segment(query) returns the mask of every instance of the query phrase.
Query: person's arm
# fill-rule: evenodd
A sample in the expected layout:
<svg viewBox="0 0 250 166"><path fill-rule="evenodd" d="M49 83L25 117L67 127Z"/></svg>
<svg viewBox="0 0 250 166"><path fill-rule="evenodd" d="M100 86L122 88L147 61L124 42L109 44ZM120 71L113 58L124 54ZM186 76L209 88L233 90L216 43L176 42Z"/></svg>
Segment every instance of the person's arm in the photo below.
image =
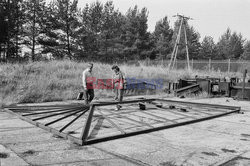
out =
<svg viewBox="0 0 250 166"><path fill-rule="evenodd" d="M86 73L87 72L83 71L82 76L82 81L84 89L85 90L87 90L87 86L86 77Z"/></svg>

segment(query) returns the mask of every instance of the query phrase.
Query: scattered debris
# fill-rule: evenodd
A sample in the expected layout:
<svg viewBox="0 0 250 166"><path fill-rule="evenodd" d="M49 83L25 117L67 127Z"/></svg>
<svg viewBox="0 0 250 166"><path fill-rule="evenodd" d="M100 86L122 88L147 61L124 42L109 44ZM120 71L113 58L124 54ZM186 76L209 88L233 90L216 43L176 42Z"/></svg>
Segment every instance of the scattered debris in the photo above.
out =
<svg viewBox="0 0 250 166"><path fill-rule="evenodd" d="M174 109L177 108L173 105L170 105L169 107L170 109Z"/></svg>
<svg viewBox="0 0 250 166"><path fill-rule="evenodd" d="M146 110L146 105L142 103L139 103L139 108L142 110Z"/></svg>
<svg viewBox="0 0 250 166"><path fill-rule="evenodd" d="M5 158L8 158L10 156L8 155L10 154L6 153L1 152L0 155L0 159L3 158L1 159Z"/></svg>
<svg viewBox="0 0 250 166"><path fill-rule="evenodd" d="M219 155L213 152L203 152L201 153L207 155L212 156L219 156Z"/></svg>
<svg viewBox="0 0 250 166"><path fill-rule="evenodd" d="M75 131L68 131L67 134L77 134L77 132Z"/></svg>
<svg viewBox="0 0 250 166"><path fill-rule="evenodd" d="M36 153L34 150L29 150L27 151L26 151L21 154L23 157L33 155Z"/></svg>
<svg viewBox="0 0 250 166"><path fill-rule="evenodd" d="M221 150L226 153L228 152L232 153L236 153L236 151L235 150L231 150L224 148L222 149Z"/></svg>
<svg viewBox="0 0 250 166"><path fill-rule="evenodd" d="M243 134L245 133L241 134L241 136L246 137L250 137L250 134Z"/></svg>
<svg viewBox="0 0 250 166"><path fill-rule="evenodd" d="M184 112L188 112L186 108L180 108L180 111Z"/></svg>

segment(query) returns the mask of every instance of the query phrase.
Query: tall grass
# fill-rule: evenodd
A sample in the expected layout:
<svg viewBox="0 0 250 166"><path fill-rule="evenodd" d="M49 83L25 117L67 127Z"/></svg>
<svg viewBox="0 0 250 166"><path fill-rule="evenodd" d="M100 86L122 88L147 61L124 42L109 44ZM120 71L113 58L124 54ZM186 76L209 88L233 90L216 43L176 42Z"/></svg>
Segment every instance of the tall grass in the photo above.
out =
<svg viewBox="0 0 250 166"><path fill-rule="evenodd" d="M1 64L0 69L0 105L15 103L31 103L35 102L58 101L73 99L75 99L77 95L82 89L81 73L87 67L86 63L81 63L70 61L50 61L48 62L36 62L24 64ZM213 71L209 73L206 71L201 71L195 70L191 72L184 70L175 70L169 71L164 67L160 66L146 66L142 64L138 66L124 64L120 66L121 70L125 73L127 77L145 78L149 79L156 78L160 78L164 80L164 82L172 81L176 81L181 78L186 79L196 76L194 75L215 77L236 76L240 76L240 73L224 73L217 71ZM111 65L99 63L94 63L93 75L98 78L111 78L112 74ZM112 96L111 91L101 90L95 90L95 97L101 97Z"/></svg>

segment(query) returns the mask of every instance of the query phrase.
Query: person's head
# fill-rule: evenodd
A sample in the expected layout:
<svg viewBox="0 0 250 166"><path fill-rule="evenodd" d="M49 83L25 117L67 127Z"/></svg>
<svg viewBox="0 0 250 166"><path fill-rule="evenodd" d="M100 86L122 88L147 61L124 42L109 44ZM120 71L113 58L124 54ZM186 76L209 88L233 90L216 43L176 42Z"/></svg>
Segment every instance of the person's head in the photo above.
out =
<svg viewBox="0 0 250 166"><path fill-rule="evenodd" d="M89 72L91 72L93 68L93 63L88 63L87 69L88 67Z"/></svg>
<svg viewBox="0 0 250 166"><path fill-rule="evenodd" d="M117 65L113 65L115 66L112 66L112 70L116 73L120 71L119 67Z"/></svg>

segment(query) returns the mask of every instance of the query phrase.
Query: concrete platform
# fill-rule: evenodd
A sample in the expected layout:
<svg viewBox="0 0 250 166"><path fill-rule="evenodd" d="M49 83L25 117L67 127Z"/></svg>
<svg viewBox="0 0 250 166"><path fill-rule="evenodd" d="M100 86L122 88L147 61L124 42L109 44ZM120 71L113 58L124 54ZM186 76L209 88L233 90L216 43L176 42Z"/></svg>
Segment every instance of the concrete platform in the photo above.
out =
<svg viewBox="0 0 250 166"><path fill-rule="evenodd" d="M0 110L0 165L12 166L27 165L53 165L64 166L68 165L72 166L93 165L109 166L152 165L167 166L184 165L188 166L205 165L220 165L224 166L241 165L250 165L250 101L237 101L230 98L194 99L181 99L175 98L175 100L220 104L236 106L241 106L245 114L233 114L219 118L179 127L159 131L100 143L86 146L79 146L67 140L53 136L54 135L19 119L14 116Z"/></svg>

